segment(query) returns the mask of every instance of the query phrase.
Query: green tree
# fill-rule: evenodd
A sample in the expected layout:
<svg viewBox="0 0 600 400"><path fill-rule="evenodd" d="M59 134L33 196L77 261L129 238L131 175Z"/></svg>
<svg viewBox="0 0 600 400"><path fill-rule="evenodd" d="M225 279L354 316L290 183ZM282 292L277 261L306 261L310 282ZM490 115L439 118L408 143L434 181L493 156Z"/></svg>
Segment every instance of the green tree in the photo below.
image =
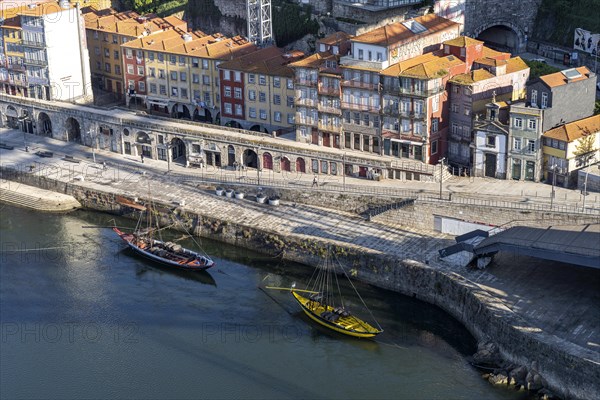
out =
<svg viewBox="0 0 600 400"><path fill-rule="evenodd" d="M595 102L594 115L596 115L600 114L600 101L596 100L598 101Z"/></svg>
<svg viewBox="0 0 600 400"><path fill-rule="evenodd" d="M553 73L560 71L561 70L552 66L542 62L529 60L525 60L525 62L530 68L530 73L529 80L532 80L541 76Z"/></svg>
<svg viewBox="0 0 600 400"><path fill-rule="evenodd" d="M586 129L583 136L579 140L573 153L576 157L576 166L582 168L590 165L593 160L594 162L596 150L595 146L596 138L596 133L593 133Z"/></svg>

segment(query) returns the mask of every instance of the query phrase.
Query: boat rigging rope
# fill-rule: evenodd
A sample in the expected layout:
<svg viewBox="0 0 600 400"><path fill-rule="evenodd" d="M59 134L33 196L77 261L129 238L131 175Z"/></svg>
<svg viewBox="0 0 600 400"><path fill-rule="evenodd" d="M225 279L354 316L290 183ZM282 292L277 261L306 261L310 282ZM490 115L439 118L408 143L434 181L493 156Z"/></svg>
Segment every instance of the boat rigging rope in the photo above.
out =
<svg viewBox="0 0 600 400"><path fill-rule="evenodd" d="M346 308L345 307L343 298L338 279L337 274L334 273L335 280L336 282L337 288L339 295L341 306L342 309ZM329 246L328 249L328 253L331 252L330 251ZM328 255L328 259L329 257L329 253ZM334 268L335 270L335 265Z"/></svg>
<svg viewBox="0 0 600 400"><path fill-rule="evenodd" d="M364 306L367 310L371 316L371 317L375 322L377 326L380 330L384 330L383 329L376 319L371 311L354 285L352 281L344 269L341 263L335 254L334 253L335 258L346 277L350 283L355 292L358 296Z"/></svg>

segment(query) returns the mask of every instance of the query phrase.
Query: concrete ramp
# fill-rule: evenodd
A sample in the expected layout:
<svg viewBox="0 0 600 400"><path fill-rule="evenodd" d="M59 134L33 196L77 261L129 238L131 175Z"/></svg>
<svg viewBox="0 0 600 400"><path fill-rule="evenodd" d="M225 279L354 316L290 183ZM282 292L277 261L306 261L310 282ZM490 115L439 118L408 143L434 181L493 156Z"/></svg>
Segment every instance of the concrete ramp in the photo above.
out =
<svg viewBox="0 0 600 400"><path fill-rule="evenodd" d="M551 260L588 267L600 269L600 224L594 224L567 226L552 226L545 229L520 226L510 228L501 232L483 239L480 243L473 247L473 253L479 257L485 257L494 254L499 251L507 251L543 259Z"/></svg>
<svg viewBox="0 0 600 400"><path fill-rule="evenodd" d="M27 208L45 212L66 212L74 210L81 207L81 204L72 196L54 192L22 184L18 182L8 181L2 181L0 184L0 202L15 206Z"/></svg>

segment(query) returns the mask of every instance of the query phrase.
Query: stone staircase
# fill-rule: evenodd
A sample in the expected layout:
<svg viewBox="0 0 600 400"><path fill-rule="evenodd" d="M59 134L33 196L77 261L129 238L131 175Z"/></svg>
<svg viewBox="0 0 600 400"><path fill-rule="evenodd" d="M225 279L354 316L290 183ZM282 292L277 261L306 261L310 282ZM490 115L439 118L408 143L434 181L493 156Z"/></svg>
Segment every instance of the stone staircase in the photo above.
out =
<svg viewBox="0 0 600 400"><path fill-rule="evenodd" d="M363 211L359 213L362 217L369 221L373 218L388 211L393 210L397 210L414 204L416 198L409 198L405 199L402 199L396 202L391 203L383 205L369 206Z"/></svg>
<svg viewBox="0 0 600 400"><path fill-rule="evenodd" d="M15 188L8 189L4 187L0 187L0 203L5 203L10 205L32 209L45 212L64 212L73 210L81 207L81 204L73 198L63 195L59 197L55 196L41 196L31 193L24 193L18 190L20 186L15 186ZM47 192L50 193L54 195L54 192Z"/></svg>

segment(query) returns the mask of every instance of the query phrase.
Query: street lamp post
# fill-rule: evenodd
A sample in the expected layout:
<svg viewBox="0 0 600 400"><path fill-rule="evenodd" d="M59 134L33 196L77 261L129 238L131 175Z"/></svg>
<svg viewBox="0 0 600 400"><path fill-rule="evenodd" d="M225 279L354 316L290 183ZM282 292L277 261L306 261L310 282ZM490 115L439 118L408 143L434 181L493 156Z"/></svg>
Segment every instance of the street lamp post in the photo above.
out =
<svg viewBox="0 0 600 400"><path fill-rule="evenodd" d="M439 193L439 197L440 201L442 199L443 183L443 169L445 158L443 158L439 161L440 169L440 184Z"/></svg>
<svg viewBox="0 0 600 400"><path fill-rule="evenodd" d="M91 127L88 132L92 140L91 147L92 147L92 151L93 163L96 164L95 149L95 140L96 138L94 134L93 136L93 130Z"/></svg>
<svg viewBox="0 0 600 400"><path fill-rule="evenodd" d="M345 192L346 179L345 178L346 175L345 168L346 153L344 151L343 158L342 168L343 184L343 191Z"/></svg>
<svg viewBox="0 0 600 400"><path fill-rule="evenodd" d="M260 168L259 155L260 147L258 147L256 153L256 160L257 178L257 185L260 186Z"/></svg>
<svg viewBox="0 0 600 400"><path fill-rule="evenodd" d="M554 163L551 167L551 168L553 172L552 181L551 200L550 208L552 209L555 196L555 192L556 176L556 171L557 165L555 164Z"/></svg>

